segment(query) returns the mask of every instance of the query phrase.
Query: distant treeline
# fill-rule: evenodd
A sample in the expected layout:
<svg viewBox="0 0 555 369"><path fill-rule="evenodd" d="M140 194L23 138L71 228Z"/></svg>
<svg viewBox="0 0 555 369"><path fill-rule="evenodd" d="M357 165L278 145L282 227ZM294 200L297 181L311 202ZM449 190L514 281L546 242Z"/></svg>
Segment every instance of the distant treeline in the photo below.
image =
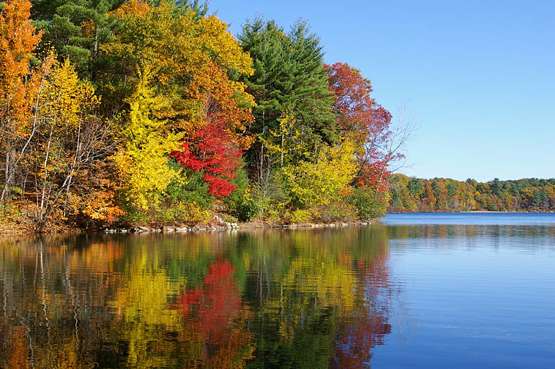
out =
<svg viewBox="0 0 555 369"><path fill-rule="evenodd" d="M426 179L414 178L399 174L395 174L390 179L390 185L391 201L390 210L399 212L408 211L555 211L555 179L525 179L501 181L497 179L484 183L471 179L460 181L442 178Z"/></svg>

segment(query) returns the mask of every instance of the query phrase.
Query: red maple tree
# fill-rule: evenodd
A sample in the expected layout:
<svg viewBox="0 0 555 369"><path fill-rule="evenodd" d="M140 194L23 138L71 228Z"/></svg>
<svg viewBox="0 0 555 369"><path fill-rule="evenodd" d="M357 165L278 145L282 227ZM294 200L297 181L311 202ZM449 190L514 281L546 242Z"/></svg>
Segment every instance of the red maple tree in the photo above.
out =
<svg viewBox="0 0 555 369"><path fill-rule="evenodd" d="M372 186L381 191L387 191L387 180L390 173L389 166L391 162L403 158L392 145L393 137L391 113L375 102L371 95L372 91L371 82L365 78L360 71L344 63L336 63L325 67L328 74L329 88L335 99L333 108L336 114L338 124L344 135L354 140L361 148L358 154L359 168L359 174L356 181L359 186Z"/></svg>
<svg viewBox="0 0 555 369"><path fill-rule="evenodd" d="M209 185L209 193L217 197L228 197L235 189L235 185L230 182L235 178L237 169L240 164L240 159L242 152L237 143L232 139L231 135L227 129L225 120L220 118L212 118L207 125L195 132L190 138L186 139L183 143L182 151L172 153L172 157L181 165L196 172L203 172L203 180Z"/></svg>

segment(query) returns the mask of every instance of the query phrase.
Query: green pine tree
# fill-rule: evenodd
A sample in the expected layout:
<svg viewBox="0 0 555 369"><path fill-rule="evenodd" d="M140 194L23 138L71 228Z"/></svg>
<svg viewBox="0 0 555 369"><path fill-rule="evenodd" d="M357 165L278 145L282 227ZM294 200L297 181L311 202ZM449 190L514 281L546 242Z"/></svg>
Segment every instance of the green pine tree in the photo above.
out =
<svg viewBox="0 0 555 369"><path fill-rule="evenodd" d="M246 80L250 93L255 97L257 104L254 113L256 120L250 128L250 132L257 140L246 155L250 170L257 173L258 181L263 183L268 181L274 168L303 160L313 160L318 157L319 148L323 145L335 143L337 139L337 128L331 106L333 101L328 89L327 75L323 67L323 52L318 38L310 33L305 23L297 23L288 34L273 21L266 22L259 19L245 25L239 39L242 46L253 58L255 74Z"/></svg>
<svg viewBox="0 0 555 369"><path fill-rule="evenodd" d="M123 0L33 0L33 17L37 22L37 26L45 31L41 47L44 51L54 48L60 59L69 58L81 76L94 81L101 63L99 59L99 52L101 44L109 39L112 20L107 13L121 4Z"/></svg>

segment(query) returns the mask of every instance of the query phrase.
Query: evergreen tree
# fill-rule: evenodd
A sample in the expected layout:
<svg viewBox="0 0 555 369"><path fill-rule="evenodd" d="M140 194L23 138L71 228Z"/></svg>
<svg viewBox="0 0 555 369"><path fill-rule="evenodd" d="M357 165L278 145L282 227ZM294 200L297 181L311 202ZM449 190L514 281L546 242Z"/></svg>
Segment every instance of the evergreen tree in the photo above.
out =
<svg viewBox="0 0 555 369"><path fill-rule="evenodd" d="M98 68L100 67L99 54L101 44L109 39L112 20L108 13L123 2L122 0L34 0L33 5L34 19L38 21L37 26L46 32L41 47L44 51L54 47L60 59L69 58L76 67L80 75L89 79L95 80Z"/></svg>
<svg viewBox="0 0 555 369"><path fill-rule="evenodd" d="M114 27L115 19L108 13L120 6L126 0L33 0L32 16L39 28L45 30L45 36L42 43L42 49L47 50L53 47L61 59L69 58L76 67L82 77L86 77L95 81L99 70L109 68L110 60L101 59L100 46L111 38L111 31ZM179 9L192 9L200 16L206 15L208 10L207 5L197 0L176 0ZM159 6L160 0L144 1Z"/></svg>
<svg viewBox="0 0 555 369"><path fill-rule="evenodd" d="M328 89L327 76L323 66L323 53L318 38L309 32L305 23L297 23L288 34L273 21L256 20L245 25L239 40L244 49L250 53L254 62L255 74L247 79L248 91L256 98L257 106L254 110L256 120L248 132L255 137L256 141L247 154L247 161L251 171L256 172L259 184L267 184L273 168L302 160L315 160L322 145L335 143L337 139L337 129L332 108L333 100Z"/></svg>

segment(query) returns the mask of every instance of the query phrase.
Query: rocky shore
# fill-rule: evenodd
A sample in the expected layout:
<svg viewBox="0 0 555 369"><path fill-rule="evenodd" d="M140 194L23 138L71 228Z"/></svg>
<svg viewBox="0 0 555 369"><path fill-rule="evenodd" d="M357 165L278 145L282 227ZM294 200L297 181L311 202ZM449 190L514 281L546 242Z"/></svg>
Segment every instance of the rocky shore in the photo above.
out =
<svg viewBox="0 0 555 369"><path fill-rule="evenodd" d="M218 232L228 232L254 230L261 229L305 230L314 229L337 228L356 227L360 227L369 225L375 223L374 221L358 221L354 222L315 223L291 224L275 224L258 222L256 223L230 223L224 222L208 225L198 225L190 226L184 225L166 226L136 226L125 228L110 228L103 231L107 234L153 234L157 233L162 234L211 233Z"/></svg>

